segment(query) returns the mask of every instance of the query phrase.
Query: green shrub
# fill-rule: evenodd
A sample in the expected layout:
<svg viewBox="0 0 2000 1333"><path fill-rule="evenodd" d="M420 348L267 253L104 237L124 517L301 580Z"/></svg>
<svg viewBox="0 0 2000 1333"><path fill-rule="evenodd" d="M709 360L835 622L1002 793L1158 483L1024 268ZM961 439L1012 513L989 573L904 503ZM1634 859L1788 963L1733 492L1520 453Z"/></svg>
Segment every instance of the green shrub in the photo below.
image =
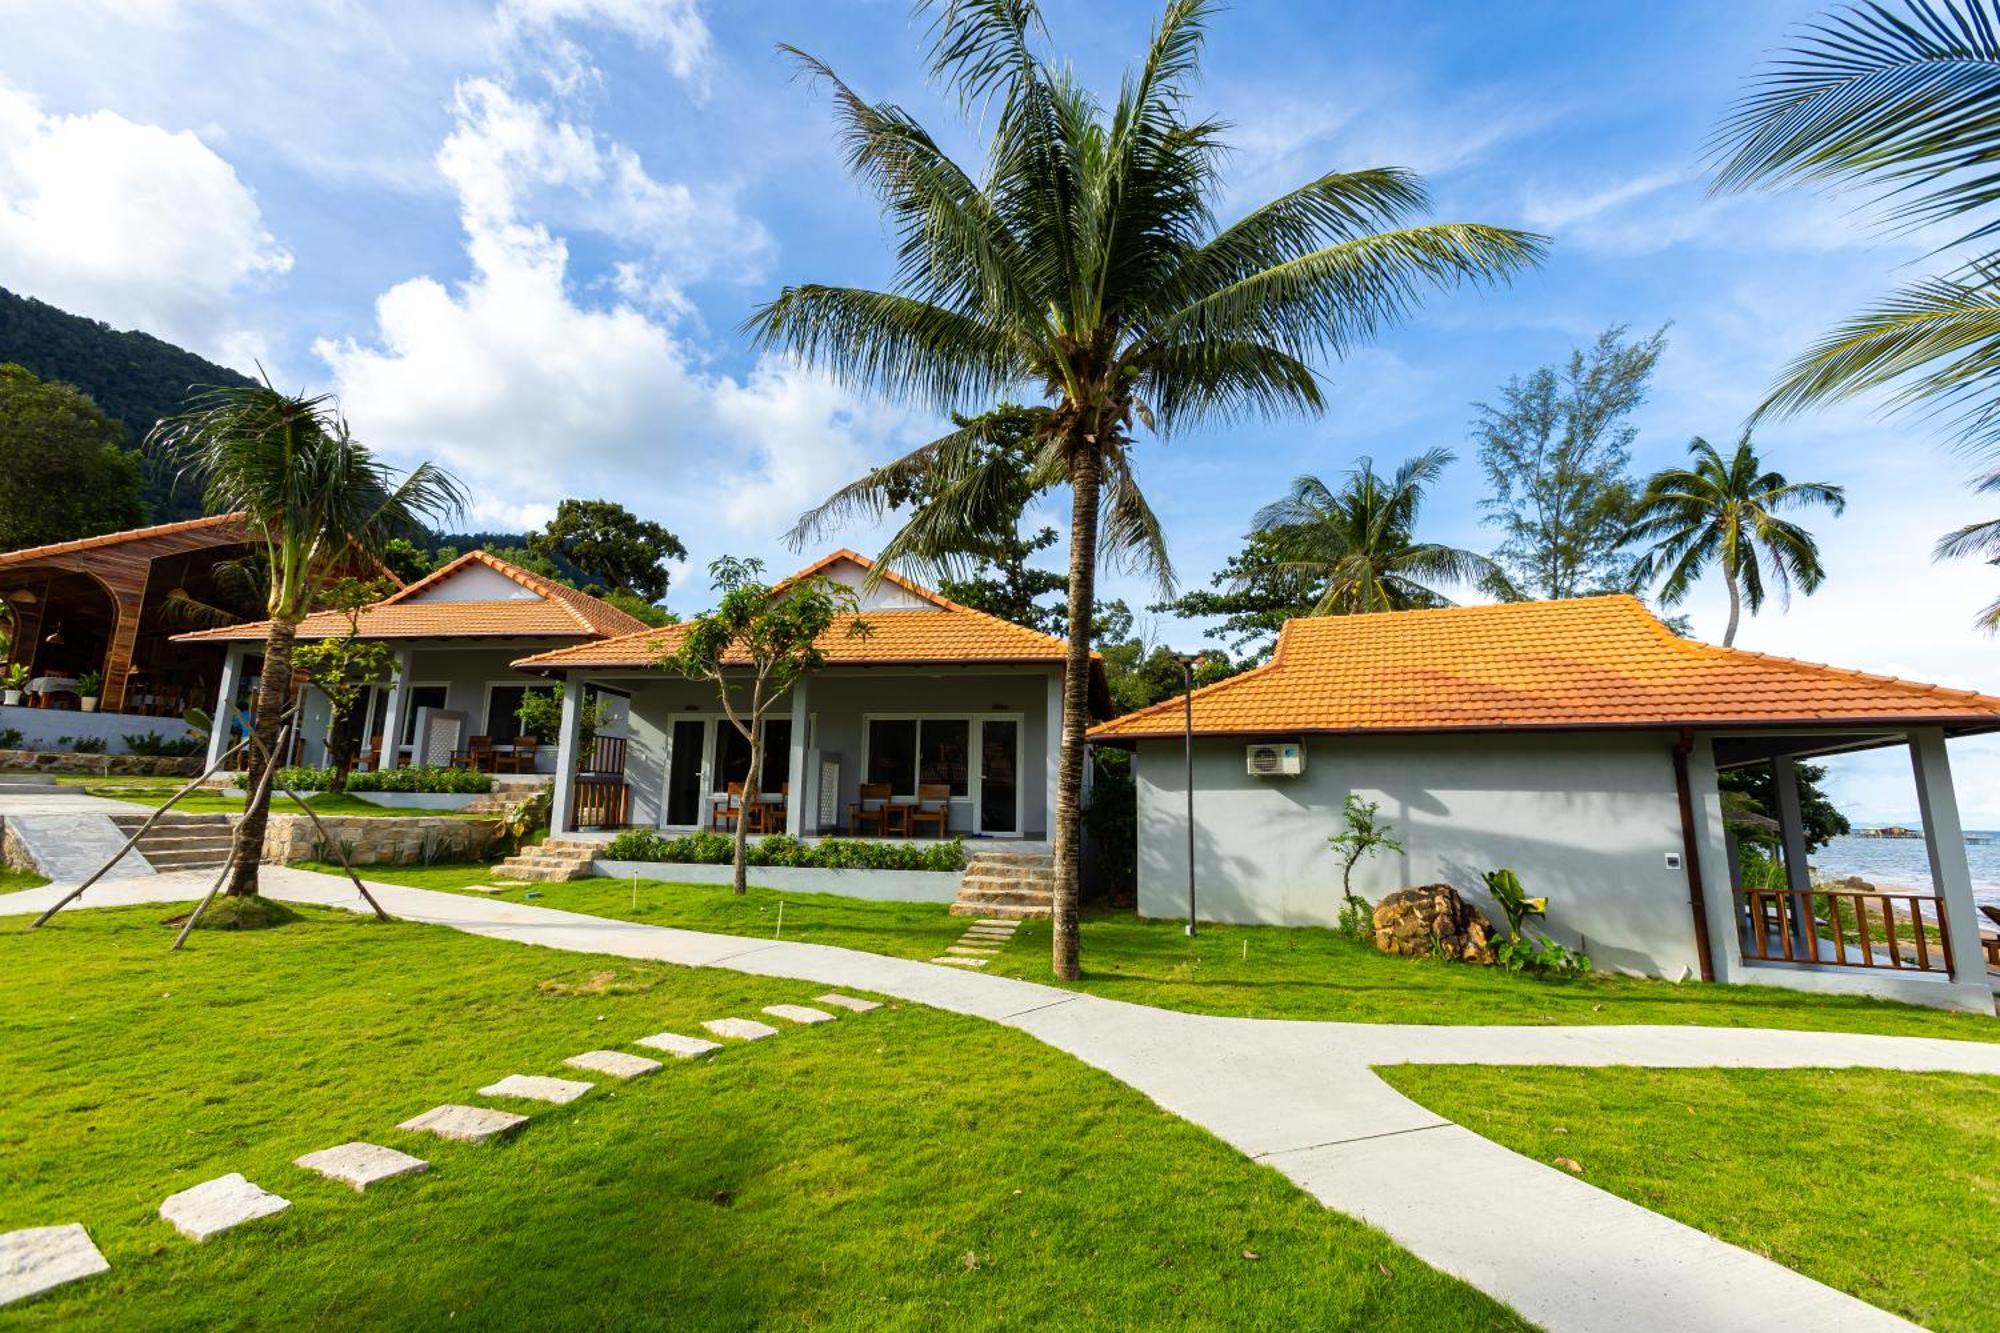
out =
<svg viewBox="0 0 2000 1333"><path fill-rule="evenodd" d="M24 742L24 735L20 728L0 728L0 749L22 749Z"/></svg>
<svg viewBox="0 0 2000 1333"><path fill-rule="evenodd" d="M747 865L803 868L954 872L965 868L965 852L961 841L890 843L830 838L810 845L787 835L770 835L748 843L746 850ZM605 860L680 864L728 865L733 861L733 839L720 833L698 832L668 836L649 830L628 830L617 835L604 849Z"/></svg>
<svg viewBox="0 0 2000 1333"><path fill-rule="evenodd" d="M492 776L476 770L442 767L418 766L389 768L349 776L345 787L351 792L482 794L492 790Z"/></svg>
<svg viewBox="0 0 2000 1333"><path fill-rule="evenodd" d="M286 766L279 769L274 779L273 791L289 790L293 792L321 792L327 790L330 781L332 769L324 767ZM232 785L239 789L248 789L248 773L238 772L231 777Z"/></svg>
<svg viewBox="0 0 2000 1333"><path fill-rule="evenodd" d="M189 735L178 739L168 739L153 731L141 733L124 735L123 739L128 751L135 755L149 757L184 757L194 754L202 748L202 740Z"/></svg>
<svg viewBox="0 0 2000 1333"><path fill-rule="evenodd" d="M63 736L58 738L57 743L67 748L70 752L80 754L100 754L106 751L106 742L103 737L85 736L72 737Z"/></svg>

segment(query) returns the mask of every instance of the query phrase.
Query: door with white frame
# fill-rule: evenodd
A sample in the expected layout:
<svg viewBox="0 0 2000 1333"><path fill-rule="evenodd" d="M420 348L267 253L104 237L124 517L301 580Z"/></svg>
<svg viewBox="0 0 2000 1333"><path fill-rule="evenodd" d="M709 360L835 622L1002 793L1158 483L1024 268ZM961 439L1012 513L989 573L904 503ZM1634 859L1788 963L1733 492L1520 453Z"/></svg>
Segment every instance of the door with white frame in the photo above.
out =
<svg viewBox="0 0 2000 1333"><path fill-rule="evenodd" d="M941 785L950 789L949 829L954 833L1013 838L1022 836L1023 792L1020 781L1022 720L1020 714L865 714L861 782L888 784L894 800L914 803L919 785Z"/></svg>
<svg viewBox="0 0 2000 1333"><path fill-rule="evenodd" d="M691 830L708 828L718 805L726 799L730 783L748 783L751 750L745 736L722 715L683 713L674 716L666 726L667 751L660 826L667 829ZM757 785L758 798L768 803L784 800L789 777L791 720L789 716L764 720L761 779Z"/></svg>

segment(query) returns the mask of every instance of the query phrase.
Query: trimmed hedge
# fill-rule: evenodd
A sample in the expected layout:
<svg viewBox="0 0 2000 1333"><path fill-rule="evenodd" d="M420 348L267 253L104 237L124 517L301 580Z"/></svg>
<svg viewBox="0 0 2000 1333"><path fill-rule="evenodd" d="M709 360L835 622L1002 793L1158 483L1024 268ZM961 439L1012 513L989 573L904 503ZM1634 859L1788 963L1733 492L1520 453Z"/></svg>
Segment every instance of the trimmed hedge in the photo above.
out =
<svg viewBox="0 0 2000 1333"><path fill-rule="evenodd" d="M747 865L806 868L953 872L965 869L966 859L961 840L928 843L891 843L832 838L809 844L786 835L770 835L749 842L746 848ZM667 837L650 830L628 830L617 835L602 852L603 859L620 861L723 865L733 863L733 837L706 831Z"/></svg>
<svg viewBox="0 0 2000 1333"><path fill-rule="evenodd" d="M482 794L492 789L492 776L475 770L432 767L399 767L370 772L349 773L345 790L356 793L365 792ZM322 792L328 790L332 773L331 767L285 767L278 772L280 786L296 792ZM237 773L232 781L237 788L247 788L247 773Z"/></svg>

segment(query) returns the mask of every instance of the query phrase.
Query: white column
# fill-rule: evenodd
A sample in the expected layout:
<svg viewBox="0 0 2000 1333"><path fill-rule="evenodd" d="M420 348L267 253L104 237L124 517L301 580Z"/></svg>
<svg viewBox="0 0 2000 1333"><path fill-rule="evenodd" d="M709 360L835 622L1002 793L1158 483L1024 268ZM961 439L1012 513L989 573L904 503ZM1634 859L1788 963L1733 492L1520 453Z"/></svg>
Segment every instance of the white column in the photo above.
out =
<svg viewBox="0 0 2000 1333"><path fill-rule="evenodd" d="M383 726L383 746L381 756L381 767L388 768L402 766L399 752L404 718L411 693L412 653L410 649L399 649L394 652L395 675L390 688Z"/></svg>
<svg viewBox="0 0 2000 1333"><path fill-rule="evenodd" d="M1933 886L1942 901L1942 911L1952 953L1954 981L1985 982L1985 964L1979 940L1978 918L1944 736L1940 729L1930 728L1909 732L1909 744Z"/></svg>
<svg viewBox="0 0 2000 1333"><path fill-rule="evenodd" d="M1045 807L1043 837L1053 840L1057 824L1058 791L1062 734L1063 696L1064 673L1059 669L1049 677L1047 697Z"/></svg>
<svg viewBox="0 0 2000 1333"><path fill-rule="evenodd" d="M809 802L816 814L816 793L808 789L807 762L810 722L808 679L802 678L792 688L790 700L791 710L790 746L788 773L789 794L787 800L786 833L795 838L802 837L807 826Z"/></svg>
<svg viewBox="0 0 2000 1333"><path fill-rule="evenodd" d="M551 836L574 832L569 824L573 785L580 749L585 683L573 675L565 681L558 742L550 819Z"/></svg>
<svg viewBox="0 0 2000 1333"><path fill-rule="evenodd" d="M1809 893L1811 886L1808 854L1799 795L1795 760L1790 755L1781 755L1771 761L1782 851L1787 887L1796 893ZM1812 949L1811 936L1814 929L1809 912L1799 912L1799 905L1809 899L1793 898L1787 904L1787 918L1793 921L1794 949Z"/></svg>
<svg viewBox="0 0 2000 1333"><path fill-rule="evenodd" d="M239 687L245 651L240 645L231 645L225 652L217 698L212 716L212 725L206 766L213 769L230 747L233 734L234 699Z"/></svg>

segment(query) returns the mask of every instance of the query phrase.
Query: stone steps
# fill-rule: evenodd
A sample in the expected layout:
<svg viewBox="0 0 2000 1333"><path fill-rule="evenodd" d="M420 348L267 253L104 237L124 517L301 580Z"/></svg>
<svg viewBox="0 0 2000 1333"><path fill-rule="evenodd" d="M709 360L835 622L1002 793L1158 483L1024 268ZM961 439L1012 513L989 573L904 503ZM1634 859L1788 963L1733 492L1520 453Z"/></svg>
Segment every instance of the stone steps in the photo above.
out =
<svg viewBox="0 0 2000 1333"><path fill-rule="evenodd" d="M958 916L984 916L1012 920L1046 917L1052 914L1053 895L1057 880L1052 853L996 851L983 850L970 855L951 914Z"/></svg>
<svg viewBox="0 0 2000 1333"><path fill-rule="evenodd" d="M514 855L493 868L493 875L528 882L566 882L588 877L592 870L592 862L600 849L597 843L550 839Z"/></svg>
<svg viewBox="0 0 2000 1333"><path fill-rule="evenodd" d="M154 868L161 871L218 867L228 859L233 839L233 825L227 814L183 815L170 812L140 838L136 848ZM120 831L128 836L144 824L145 816L120 815L113 818Z"/></svg>

